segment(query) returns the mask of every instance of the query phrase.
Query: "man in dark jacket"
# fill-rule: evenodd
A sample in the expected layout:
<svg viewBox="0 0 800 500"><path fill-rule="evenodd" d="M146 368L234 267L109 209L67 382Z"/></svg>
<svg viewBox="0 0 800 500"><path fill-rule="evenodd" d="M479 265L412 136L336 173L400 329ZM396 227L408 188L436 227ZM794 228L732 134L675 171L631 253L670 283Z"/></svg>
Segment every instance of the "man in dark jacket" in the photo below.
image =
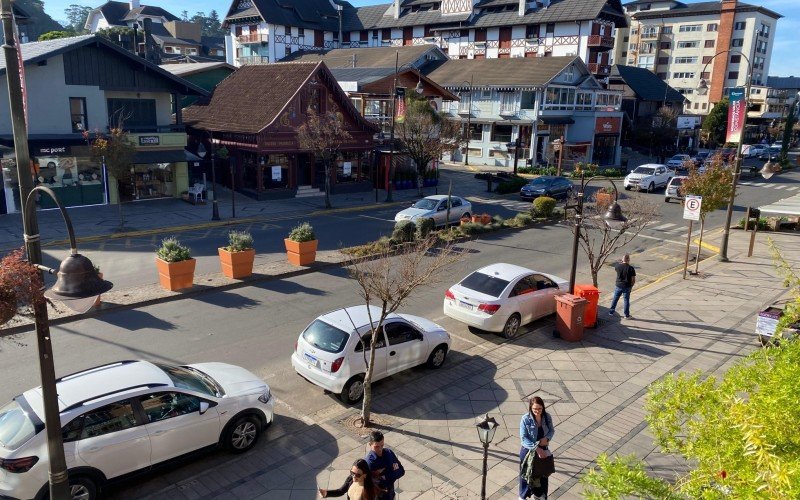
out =
<svg viewBox="0 0 800 500"><path fill-rule="evenodd" d="M403 476L405 472L403 467L399 460L392 450L384 447L384 435L379 431L374 431L370 433L369 443L371 450L365 458L379 487L383 492L379 495L379 500L391 500L395 498L394 483Z"/></svg>
<svg viewBox="0 0 800 500"><path fill-rule="evenodd" d="M636 278L636 272L633 266L629 265L630 259L629 254L625 254L620 262L614 264L613 266L617 274L615 290L610 308L609 314L613 316L619 299L622 295L624 304L624 314L626 319L631 319L630 310L630 294Z"/></svg>

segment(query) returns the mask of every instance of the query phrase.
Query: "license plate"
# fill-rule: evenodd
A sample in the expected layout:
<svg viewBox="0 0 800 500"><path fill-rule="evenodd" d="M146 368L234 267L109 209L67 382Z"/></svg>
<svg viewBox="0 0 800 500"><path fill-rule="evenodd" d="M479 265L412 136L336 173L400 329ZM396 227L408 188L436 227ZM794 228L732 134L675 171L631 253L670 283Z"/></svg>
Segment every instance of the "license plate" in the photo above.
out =
<svg viewBox="0 0 800 500"><path fill-rule="evenodd" d="M474 305L467 303L468 302L459 301L459 306L468 310L473 311L474 309Z"/></svg>
<svg viewBox="0 0 800 500"><path fill-rule="evenodd" d="M318 360L317 359L317 358L307 353L304 353L304 356L308 363L309 363L312 365L316 365Z"/></svg>

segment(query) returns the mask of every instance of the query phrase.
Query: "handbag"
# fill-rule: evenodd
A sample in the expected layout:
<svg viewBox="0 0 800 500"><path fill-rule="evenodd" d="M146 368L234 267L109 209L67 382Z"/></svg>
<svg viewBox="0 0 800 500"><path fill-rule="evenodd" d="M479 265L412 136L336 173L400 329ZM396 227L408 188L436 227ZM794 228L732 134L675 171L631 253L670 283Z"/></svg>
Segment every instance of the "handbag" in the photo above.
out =
<svg viewBox="0 0 800 500"><path fill-rule="evenodd" d="M537 449L537 453L533 460L533 467L532 477L547 477L551 475L555 472L554 459L553 455L547 450L543 450L549 453L545 458L541 458Z"/></svg>

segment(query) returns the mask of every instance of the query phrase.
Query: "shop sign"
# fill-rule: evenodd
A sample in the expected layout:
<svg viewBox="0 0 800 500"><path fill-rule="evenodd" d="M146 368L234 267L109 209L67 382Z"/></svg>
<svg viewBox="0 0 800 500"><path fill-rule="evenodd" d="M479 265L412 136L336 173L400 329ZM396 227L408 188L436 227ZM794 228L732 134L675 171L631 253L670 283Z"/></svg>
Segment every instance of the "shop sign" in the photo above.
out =
<svg viewBox="0 0 800 500"><path fill-rule="evenodd" d="M281 181L282 175L282 167L280 166L272 166L271 169L272 174L271 176L273 181Z"/></svg>
<svg viewBox="0 0 800 500"><path fill-rule="evenodd" d="M617 134L620 132L621 124L621 117L597 117L596 120L595 134Z"/></svg>
<svg viewBox="0 0 800 500"><path fill-rule="evenodd" d="M350 162L343 162L343 175L346 176L351 176L352 167L352 163Z"/></svg>
<svg viewBox="0 0 800 500"><path fill-rule="evenodd" d="M682 115L677 118L677 129L682 130L692 130L700 126L700 116L694 115Z"/></svg>
<svg viewBox="0 0 800 500"><path fill-rule="evenodd" d="M139 146L156 146L160 145L160 136L156 135L139 136Z"/></svg>
<svg viewBox="0 0 800 500"><path fill-rule="evenodd" d="M70 154L70 146L42 146L34 149L34 156L66 155Z"/></svg>

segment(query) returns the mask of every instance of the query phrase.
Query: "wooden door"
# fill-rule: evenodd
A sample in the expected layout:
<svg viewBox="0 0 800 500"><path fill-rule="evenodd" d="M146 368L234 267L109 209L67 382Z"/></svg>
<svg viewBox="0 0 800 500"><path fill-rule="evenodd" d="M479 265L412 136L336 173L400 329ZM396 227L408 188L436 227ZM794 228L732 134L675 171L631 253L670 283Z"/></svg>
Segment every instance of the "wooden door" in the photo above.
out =
<svg viewBox="0 0 800 500"><path fill-rule="evenodd" d="M408 46L413 45L413 27L404 27L403 30L403 44L404 46Z"/></svg>
<svg viewBox="0 0 800 500"><path fill-rule="evenodd" d="M314 33L314 47L320 48L324 48L324 34L325 33L320 30L315 30Z"/></svg>
<svg viewBox="0 0 800 500"><path fill-rule="evenodd" d="M501 27L499 33L499 47L502 49L511 49L511 43L512 27Z"/></svg>

